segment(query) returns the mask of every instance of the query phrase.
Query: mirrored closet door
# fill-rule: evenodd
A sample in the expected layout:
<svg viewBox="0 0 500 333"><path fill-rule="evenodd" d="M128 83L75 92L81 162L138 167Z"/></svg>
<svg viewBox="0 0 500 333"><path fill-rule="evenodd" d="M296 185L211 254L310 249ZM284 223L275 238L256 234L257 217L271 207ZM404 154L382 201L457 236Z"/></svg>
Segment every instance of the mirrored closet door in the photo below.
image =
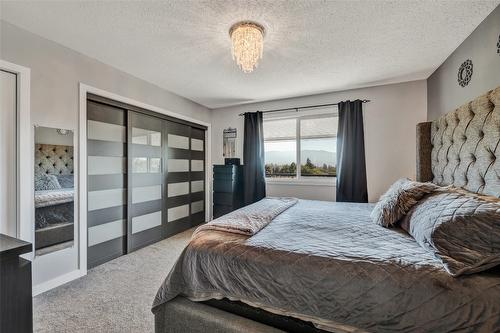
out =
<svg viewBox="0 0 500 333"><path fill-rule="evenodd" d="M74 246L75 223L74 204L74 142L73 130L42 127L35 127L34 176L34 200L35 222L35 254L38 256Z"/></svg>

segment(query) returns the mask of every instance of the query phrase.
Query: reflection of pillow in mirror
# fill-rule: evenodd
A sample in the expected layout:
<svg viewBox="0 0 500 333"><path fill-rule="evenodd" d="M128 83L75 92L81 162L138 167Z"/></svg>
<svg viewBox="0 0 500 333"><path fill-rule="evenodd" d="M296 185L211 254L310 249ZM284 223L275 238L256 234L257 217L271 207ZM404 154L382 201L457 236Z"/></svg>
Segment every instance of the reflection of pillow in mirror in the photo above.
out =
<svg viewBox="0 0 500 333"><path fill-rule="evenodd" d="M35 175L35 189L36 191L45 190L50 190L61 189L61 185L60 185L56 176L48 174L40 173L39 173Z"/></svg>
<svg viewBox="0 0 500 333"><path fill-rule="evenodd" d="M74 186L74 177L71 173L71 175L58 175L56 176L59 183L62 188L73 188Z"/></svg>

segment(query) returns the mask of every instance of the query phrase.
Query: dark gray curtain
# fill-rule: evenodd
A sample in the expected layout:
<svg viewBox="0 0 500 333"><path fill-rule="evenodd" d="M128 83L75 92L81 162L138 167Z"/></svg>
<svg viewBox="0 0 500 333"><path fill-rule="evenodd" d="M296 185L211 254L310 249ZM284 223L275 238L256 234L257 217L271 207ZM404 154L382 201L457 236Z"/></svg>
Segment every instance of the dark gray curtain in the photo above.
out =
<svg viewBox="0 0 500 333"><path fill-rule="evenodd" d="M265 171L264 148L263 125L263 116L262 112L256 112L254 113L245 113L244 124L244 150L243 154L244 160L244 196L245 206L260 200L266 196L265 183Z"/></svg>
<svg viewBox="0 0 500 333"><path fill-rule="evenodd" d="M336 200L340 202L368 202L365 158L362 101L360 100L342 102L338 104L339 114L337 141Z"/></svg>

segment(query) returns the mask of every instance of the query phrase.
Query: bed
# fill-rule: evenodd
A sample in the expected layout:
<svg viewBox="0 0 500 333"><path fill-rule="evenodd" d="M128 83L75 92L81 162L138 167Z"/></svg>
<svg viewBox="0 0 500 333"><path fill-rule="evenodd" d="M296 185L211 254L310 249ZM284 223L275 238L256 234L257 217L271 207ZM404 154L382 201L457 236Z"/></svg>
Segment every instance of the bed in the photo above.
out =
<svg viewBox="0 0 500 333"><path fill-rule="evenodd" d="M449 274L438 259L400 228L384 228L373 223L370 217L373 204L333 203L302 200L287 204L266 199L242 209L245 213L230 215L236 222L239 215L261 214L262 220L270 219L267 225L251 236L245 234L200 227L159 290L153 304L156 332L387 332L391 331L418 332L430 331L441 332L461 331L488 332L500 331L500 267L494 266L482 272L455 277ZM435 121L417 125L417 176L419 181L431 181L440 186L454 185L473 193L500 198L500 147L500 86Z"/></svg>
<svg viewBox="0 0 500 333"><path fill-rule="evenodd" d="M35 191L35 239L36 249L44 248L50 246L59 244L73 240L74 234L74 188L64 188L55 190L45 190Z"/></svg>

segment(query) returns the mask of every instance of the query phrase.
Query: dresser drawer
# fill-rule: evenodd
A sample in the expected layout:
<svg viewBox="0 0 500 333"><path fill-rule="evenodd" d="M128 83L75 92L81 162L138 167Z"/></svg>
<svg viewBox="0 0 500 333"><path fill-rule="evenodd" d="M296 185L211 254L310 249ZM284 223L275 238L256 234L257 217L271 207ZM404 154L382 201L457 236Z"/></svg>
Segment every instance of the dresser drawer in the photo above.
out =
<svg viewBox="0 0 500 333"><path fill-rule="evenodd" d="M213 177L215 182L215 180L223 181L227 181L231 182L236 181L236 177L232 174L218 174L214 173Z"/></svg>
<svg viewBox="0 0 500 333"><path fill-rule="evenodd" d="M235 174L237 169L236 166L232 165L214 165L213 169L214 175L222 175L220 176L227 175L231 175Z"/></svg>
<svg viewBox="0 0 500 333"><path fill-rule="evenodd" d="M222 180L218 179L214 179L213 187L213 191L216 192L234 192L235 190L235 183L231 181Z"/></svg>
<svg viewBox="0 0 500 333"><path fill-rule="evenodd" d="M213 195L213 200L214 204L225 205L233 205L234 201L234 198L235 194L230 192L229 193L221 192L214 192Z"/></svg>

